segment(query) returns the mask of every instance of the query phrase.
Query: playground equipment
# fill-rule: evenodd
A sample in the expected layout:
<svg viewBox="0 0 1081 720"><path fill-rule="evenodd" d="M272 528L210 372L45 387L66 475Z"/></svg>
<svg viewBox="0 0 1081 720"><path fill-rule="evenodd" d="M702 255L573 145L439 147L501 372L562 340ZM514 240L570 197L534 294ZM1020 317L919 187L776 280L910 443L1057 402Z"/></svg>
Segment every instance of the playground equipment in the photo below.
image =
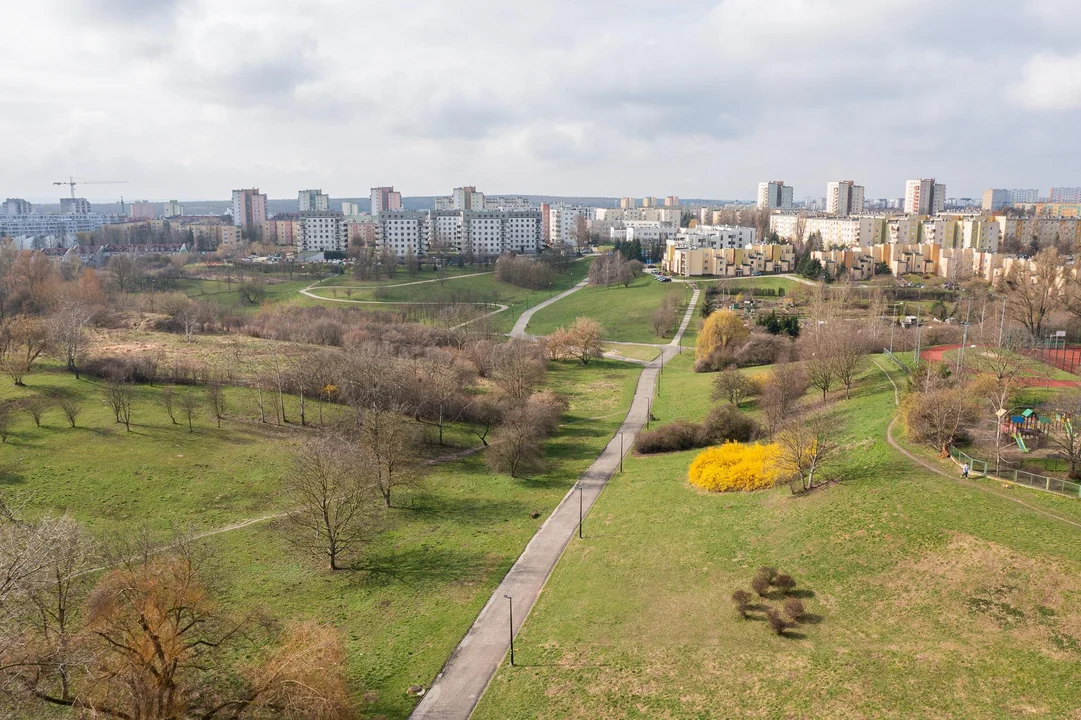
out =
<svg viewBox="0 0 1081 720"><path fill-rule="evenodd" d="M1022 453L1027 453L1030 451L1026 445L1020 432L1015 432L1013 436L1018 446Z"/></svg>

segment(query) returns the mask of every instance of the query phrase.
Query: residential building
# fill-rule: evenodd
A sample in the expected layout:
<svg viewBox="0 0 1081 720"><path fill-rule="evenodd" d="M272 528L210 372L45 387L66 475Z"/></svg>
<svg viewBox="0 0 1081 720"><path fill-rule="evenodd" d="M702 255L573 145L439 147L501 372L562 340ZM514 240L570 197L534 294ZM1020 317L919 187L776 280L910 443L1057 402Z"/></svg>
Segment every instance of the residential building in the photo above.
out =
<svg viewBox="0 0 1081 720"><path fill-rule="evenodd" d="M61 213L67 214L86 215L91 213L92 209L88 200L84 198L60 198L60 209Z"/></svg>
<svg viewBox="0 0 1081 720"><path fill-rule="evenodd" d="M934 215L944 210L946 195L946 186L938 183L933 179L919 179L907 181L904 208L905 214L924 215Z"/></svg>
<svg viewBox="0 0 1081 720"><path fill-rule="evenodd" d="M398 211L402 209L402 200L401 193L394 190L393 186L377 187L371 189L371 202L370 211L372 215L377 215L385 211Z"/></svg>
<svg viewBox="0 0 1081 720"><path fill-rule="evenodd" d="M378 224L378 217L370 215L347 216L348 236L350 240L350 244L361 244L367 246L374 246L377 244Z"/></svg>
<svg viewBox="0 0 1081 720"><path fill-rule="evenodd" d="M329 196L316 189L298 191L298 211L302 213L307 212L324 212L329 211Z"/></svg>
<svg viewBox="0 0 1081 720"><path fill-rule="evenodd" d="M1027 218L1018 218L998 216L992 219L999 227L1000 242L1018 243L1025 252L1034 240L1041 248L1053 245L1068 247L1078 247L1081 243L1081 218L1056 218L1039 216Z"/></svg>
<svg viewBox="0 0 1081 720"><path fill-rule="evenodd" d="M571 244L576 244L580 241L577 236L578 218L583 218L587 224L593 223L594 215L594 209L586 206L559 204L551 207L550 214L550 245Z"/></svg>
<svg viewBox="0 0 1081 720"><path fill-rule="evenodd" d="M780 209L789 209L793 207L793 187L785 185L783 181L760 182L758 187L757 208Z"/></svg>
<svg viewBox="0 0 1081 720"><path fill-rule="evenodd" d="M663 271L672 275L687 277L710 275L724 277L746 277L792 271L795 262L794 249L791 245L770 244L733 248L692 247L678 244L678 240L673 239L668 242L661 266Z"/></svg>
<svg viewBox="0 0 1081 720"><path fill-rule="evenodd" d="M348 226L342 213L334 211L313 211L299 213L299 233L295 239L295 245L298 252L308 252L333 251L342 252L348 249L349 241L349 235Z"/></svg>
<svg viewBox="0 0 1081 720"><path fill-rule="evenodd" d="M864 186L855 185L853 181L833 181L827 183L826 212L834 216L845 217L856 214L861 214L864 210Z"/></svg>
<svg viewBox="0 0 1081 720"><path fill-rule="evenodd" d="M996 211L1008 207L1037 203L1039 199L1039 191L1035 189L985 189L982 195L981 209L986 212Z"/></svg>
<svg viewBox="0 0 1081 720"><path fill-rule="evenodd" d="M1081 204L1081 187L1051 187L1049 195L1049 202L1053 204Z"/></svg>
<svg viewBox="0 0 1081 720"><path fill-rule="evenodd" d="M631 221L626 223L623 229L621 238L629 242L637 241L644 247L654 246L662 244L670 237L675 236L680 230L677 224L657 221ZM612 227L610 231L614 240L620 231Z"/></svg>
<svg viewBox="0 0 1081 720"><path fill-rule="evenodd" d="M429 251L442 250L458 250L461 245L463 219L461 211L451 210L432 210L429 216Z"/></svg>
<svg viewBox="0 0 1081 720"><path fill-rule="evenodd" d="M488 210L533 210L538 207L524 197L483 196L483 209Z"/></svg>
<svg viewBox="0 0 1081 720"><path fill-rule="evenodd" d="M233 249L239 246L242 241L242 232L240 227L224 225L220 227L220 244L222 248Z"/></svg>
<svg viewBox="0 0 1081 720"><path fill-rule="evenodd" d="M770 218L770 229L783 239L795 241L799 233L799 224L803 223L802 234L803 240L807 240L812 234L819 234L823 249L847 248L870 245L886 241L886 223L885 218L871 216L843 217L800 216L793 214L773 214Z"/></svg>
<svg viewBox="0 0 1081 720"><path fill-rule="evenodd" d="M28 215L33 212L31 203L23 199L15 198L7 198L3 205L3 215Z"/></svg>
<svg viewBox="0 0 1081 720"><path fill-rule="evenodd" d="M184 209L182 205L175 200L169 200L164 206L162 216L165 218L179 217L184 215Z"/></svg>
<svg viewBox="0 0 1081 720"><path fill-rule="evenodd" d="M128 216L132 219L155 219L156 213L153 203L145 201L136 201L130 203L128 207Z"/></svg>
<svg viewBox="0 0 1081 720"><path fill-rule="evenodd" d="M462 252L470 252L479 257L494 257L506 252L522 254L538 252L542 246L542 218L539 209L531 210L497 210L461 211L462 225L459 249Z"/></svg>
<svg viewBox="0 0 1081 720"><path fill-rule="evenodd" d="M67 237L82 232L91 232L98 229L104 224L116 221L118 216L95 213L40 214L32 213L21 215L0 214L0 237L6 236L17 237L22 236L41 237L50 236Z"/></svg>
<svg viewBox="0 0 1081 720"><path fill-rule="evenodd" d="M267 205L267 196L260 193L258 188L236 190L232 191L232 211L233 223L236 227L261 229L264 221L268 218Z"/></svg>
<svg viewBox="0 0 1081 720"><path fill-rule="evenodd" d="M647 196L642 198L641 206L644 208L653 208L658 206L658 201L656 197Z"/></svg>
<svg viewBox="0 0 1081 720"><path fill-rule="evenodd" d="M710 248L714 249L735 248L746 248L755 243L755 236L756 232L754 228L724 225L699 225L694 228L678 229L674 242L678 246L685 246L693 248Z"/></svg>
<svg viewBox="0 0 1081 720"><path fill-rule="evenodd" d="M377 214L376 235L376 242L385 246L398 257L404 257L410 248L417 256L427 253L429 232L429 212L399 210L382 210Z"/></svg>
<svg viewBox="0 0 1081 720"><path fill-rule="evenodd" d="M278 246L295 246L300 233L299 215L294 213L279 214L268 220L264 221L262 228L262 240L267 243L271 243Z"/></svg>
<svg viewBox="0 0 1081 720"><path fill-rule="evenodd" d="M680 208L680 200L678 196L666 196L664 200L664 206L671 208Z"/></svg>
<svg viewBox="0 0 1081 720"><path fill-rule="evenodd" d="M1034 206L1036 216L1051 218L1081 218L1081 203L1039 203Z"/></svg>
<svg viewBox="0 0 1081 720"><path fill-rule="evenodd" d="M359 216L360 214L359 204L349 201L343 201L341 204L341 211L346 217Z"/></svg>
<svg viewBox="0 0 1081 720"><path fill-rule="evenodd" d="M632 209L636 207L636 202L635 198L631 197L623 197L620 201L620 209Z"/></svg>
<svg viewBox="0 0 1081 720"><path fill-rule="evenodd" d="M452 200L451 209L463 211L466 210L484 210L484 195L476 190L475 186L464 186L456 188L452 191L451 200Z"/></svg>
<svg viewBox="0 0 1081 720"><path fill-rule="evenodd" d="M545 245L551 245L551 203L541 203L542 223L542 239Z"/></svg>

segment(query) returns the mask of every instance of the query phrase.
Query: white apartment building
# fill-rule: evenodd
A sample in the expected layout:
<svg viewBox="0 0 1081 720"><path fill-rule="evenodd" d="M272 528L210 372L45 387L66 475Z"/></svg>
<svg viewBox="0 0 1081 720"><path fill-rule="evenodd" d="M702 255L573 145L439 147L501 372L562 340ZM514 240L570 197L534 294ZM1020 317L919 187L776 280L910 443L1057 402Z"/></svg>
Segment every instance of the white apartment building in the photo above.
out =
<svg viewBox="0 0 1081 720"><path fill-rule="evenodd" d="M357 203L349 201L343 201L341 204L341 210L342 214L348 217L355 217L360 215L360 209Z"/></svg>
<svg viewBox="0 0 1081 720"><path fill-rule="evenodd" d="M429 232L429 213L421 211L391 210L384 210L378 213L376 234L378 243L385 246L399 258L404 257L410 248L417 256L427 253Z"/></svg>
<svg viewBox="0 0 1081 720"><path fill-rule="evenodd" d="M498 210L516 211L537 209L538 207L523 197L502 197L496 196L492 197L484 196L484 209L489 211Z"/></svg>
<svg viewBox="0 0 1081 720"><path fill-rule="evenodd" d="M348 225L341 213L330 211L312 211L299 214L298 233L295 239L297 251L344 251L348 249L349 241Z"/></svg>
<svg viewBox="0 0 1081 720"><path fill-rule="evenodd" d="M1081 219L1073 218L1013 218L999 216L993 219L999 225L1000 241L1018 241L1024 250L1034 239L1043 248L1058 242L1077 246L1081 241Z"/></svg>
<svg viewBox="0 0 1081 720"><path fill-rule="evenodd" d="M15 198L7 198L3 205L3 215L28 215L33 212L31 203L23 199Z"/></svg>
<svg viewBox="0 0 1081 720"><path fill-rule="evenodd" d="M244 228L248 227L261 228L268 215L267 206L267 196L260 193L258 188L236 190L232 191L232 209L233 225Z"/></svg>
<svg viewBox="0 0 1081 720"><path fill-rule="evenodd" d="M164 204L163 213L163 217L166 218L179 217L184 215L184 208L177 200L171 200Z"/></svg>
<svg viewBox="0 0 1081 720"><path fill-rule="evenodd" d="M539 210L523 210L469 211L461 213L462 223L460 246L462 252L471 251L474 255L493 257L508 251L520 254L537 253L542 246L542 216Z"/></svg>
<svg viewBox="0 0 1081 720"><path fill-rule="evenodd" d="M324 212L329 211L329 196L316 189L298 191L298 212Z"/></svg>
<svg viewBox="0 0 1081 720"><path fill-rule="evenodd" d="M1039 191L1035 189L987 189L983 192L981 205L982 209L987 212L996 211L1006 207L1029 204L1035 204L1039 199Z"/></svg>
<svg viewBox="0 0 1081 720"><path fill-rule="evenodd" d="M922 215L936 215L945 208L946 190L945 184L937 184L934 178L910 180L906 182L904 209L905 214Z"/></svg>
<svg viewBox="0 0 1081 720"><path fill-rule="evenodd" d="M462 213L454 210L434 210L429 213L429 248L459 249L461 245L462 229Z"/></svg>
<svg viewBox="0 0 1081 720"><path fill-rule="evenodd" d="M757 207L773 209L789 209L793 207L793 187L785 185L783 181L759 182L757 198Z"/></svg>
<svg viewBox="0 0 1081 720"><path fill-rule="evenodd" d="M84 215L92 213L91 205L87 199L83 198L60 198L60 207L61 213L69 214Z"/></svg>
<svg viewBox="0 0 1081 720"><path fill-rule="evenodd" d="M402 209L402 197L400 192L396 192L392 186L379 187L371 188L370 200L371 199L370 211L373 216L385 211L397 211Z"/></svg>
<svg viewBox="0 0 1081 720"><path fill-rule="evenodd" d="M670 222L652 221L631 221L626 223L622 232L623 238L630 243L637 239L642 246L662 244L670 237L676 235L679 231L678 225ZM612 238L616 237L620 230L612 228Z"/></svg>
<svg viewBox="0 0 1081 720"><path fill-rule="evenodd" d="M696 227L680 229L673 239L667 243L679 247L721 249L732 249L745 248L754 244L756 240L754 228L722 225L700 225Z"/></svg>
<svg viewBox="0 0 1081 720"><path fill-rule="evenodd" d="M1049 202L1053 204L1074 204L1081 203L1081 187L1051 187L1049 195Z"/></svg>
<svg viewBox="0 0 1081 720"><path fill-rule="evenodd" d="M885 230L881 219L870 216L858 217L803 217L803 241L808 240L812 234L818 233L821 237L823 249L842 247L850 248L875 244L883 241ZM783 239L794 241L797 235L797 227L801 220L800 215L790 214L775 214L770 217L770 229Z"/></svg>
<svg viewBox="0 0 1081 720"><path fill-rule="evenodd" d="M572 243L576 243L575 234L579 217L583 217L587 223L592 223L595 216L594 209L586 206L568 205L562 203L551 206L549 219L550 227L550 243L554 245Z"/></svg>
<svg viewBox="0 0 1081 720"><path fill-rule="evenodd" d="M826 205L825 209L828 214L841 217L863 213L864 208L864 186L855 185L853 181L833 181L827 183Z"/></svg>

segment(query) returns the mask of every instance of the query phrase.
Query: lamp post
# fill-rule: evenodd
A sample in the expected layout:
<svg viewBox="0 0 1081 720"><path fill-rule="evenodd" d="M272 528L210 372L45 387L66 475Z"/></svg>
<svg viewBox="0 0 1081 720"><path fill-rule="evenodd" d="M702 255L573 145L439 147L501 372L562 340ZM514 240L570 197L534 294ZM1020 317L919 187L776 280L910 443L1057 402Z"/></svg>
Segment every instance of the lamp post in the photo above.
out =
<svg viewBox="0 0 1081 720"><path fill-rule="evenodd" d="M583 537L583 523L584 511L583 488L580 480L578 484L579 504L579 512L578 535L580 539Z"/></svg>
<svg viewBox="0 0 1081 720"><path fill-rule="evenodd" d="M647 414L646 429L648 430L650 426L650 420L652 416L651 409L651 405L652 401L650 398L647 402Z"/></svg>
<svg viewBox="0 0 1081 720"><path fill-rule="evenodd" d="M623 474L623 460L624 454L623 433L621 432L619 433L620 439L620 473Z"/></svg>
<svg viewBox="0 0 1081 720"><path fill-rule="evenodd" d="M513 615L513 598L509 595L504 594L504 598L508 599L509 605L509 628L510 650L510 663L512 667L515 665L514 644Z"/></svg>

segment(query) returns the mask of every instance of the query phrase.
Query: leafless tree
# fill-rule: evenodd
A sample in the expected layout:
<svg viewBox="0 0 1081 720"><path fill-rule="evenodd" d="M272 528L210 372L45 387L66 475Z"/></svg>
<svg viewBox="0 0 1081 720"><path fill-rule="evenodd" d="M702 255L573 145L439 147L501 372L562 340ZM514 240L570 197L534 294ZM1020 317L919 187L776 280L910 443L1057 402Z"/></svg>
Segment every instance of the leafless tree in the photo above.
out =
<svg viewBox="0 0 1081 720"><path fill-rule="evenodd" d="M734 406L738 407L746 400L758 394L760 388L755 380L739 370L729 368L720 372L713 382L713 400L724 399Z"/></svg>
<svg viewBox="0 0 1081 720"><path fill-rule="evenodd" d="M492 364L491 377L504 395L516 402L524 402L532 393L534 389L544 378L546 371L546 364L537 344L520 340L512 340L495 347L492 356Z"/></svg>
<svg viewBox="0 0 1081 720"><path fill-rule="evenodd" d="M808 388L808 381L805 373L801 367L794 363L785 362L776 364L764 384L759 403L766 420L766 424L770 437L774 436L786 422L793 419L797 413L799 401Z"/></svg>
<svg viewBox="0 0 1081 720"><path fill-rule="evenodd" d="M361 417L357 440L362 451L361 458L368 466L375 485L383 499L385 507L391 507L393 491L398 488L415 484L419 478L416 469L416 455L419 445L416 426L412 421L393 411L388 410L370 409L364 411Z"/></svg>
<svg viewBox="0 0 1081 720"><path fill-rule="evenodd" d="M105 380L104 389L107 402L114 413L115 422L125 424L126 430L130 432L132 405L134 401L134 390L130 377L115 375Z"/></svg>
<svg viewBox="0 0 1081 720"><path fill-rule="evenodd" d="M794 478L798 476L803 492L814 488L815 474L832 459L838 447L835 440L837 423L822 412L789 424L775 436L775 441L780 451L778 462L780 467Z"/></svg>
<svg viewBox="0 0 1081 720"><path fill-rule="evenodd" d="M569 328L559 328L548 337L548 347L549 355L554 358L572 357L581 361L583 365L587 365L592 359L602 357L603 353L603 348L601 340L602 327L596 320L586 317L578 317Z"/></svg>
<svg viewBox="0 0 1081 720"><path fill-rule="evenodd" d="M160 398L163 408L167 413L173 425L178 424L175 414L175 390L171 387L166 387L161 390Z"/></svg>
<svg viewBox="0 0 1081 720"><path fill-rule="evenodd" d="M116 254L109 259L108 268L114 284L118 292L122 294L133 291L141 280L142 274L141 264L136 256L125 254Z"/></svg>
<svg viewBox="0 0 1081 720"><path fill-rule="evenodd" d="M37 394L23 401L23 408L34 422L36 427L40 427L44 412L49 408L50 404L47 398L39 394Z"/></svg>
<svg viewBox="0 0 1081 720"><path fill-rule="evenodd" d="M356 551L373 538L381 525L382 513L377 501L378 491L372 481L376 473L370 465L370 458L351 451L347 440L339 436L328 435L307 439L295 454L293 471L285 481L286 492L296 509L289 514L289 524L294 528L296 540L313 554L328 559L330 570L339 570L342 553Z"/></svg>
<svg viewBox="0 0 1081 720"><path fill-rule="evenodd" d="M543 457L543 442L555 428L566 405L550 393L536 393L525 403L509 410L494 434L492 442L487 448L486 461L492 469L498 472L506 472L513 477L519 477L519 473L538 469Z"/></svg>
<svg viewBox="0 0 1081 720"><path fill-rule="evenodd" d="M0 339L0 364L16 386L23 386L25 376L30 373L34 364L42 353L46 352L49 346L49 335L47 326L40 320L34 317L23 315L12 318L4 325Z"/></svg>
<svg viewBox="0 0 1081 720"><path fill-rule="evenodd" d="M12 413L12 401L0 402L0 443L5 443L11 434Z"/></svg>
<svg viewBox="0 0 1081 720"><path fill-rule="evenodd" d="M1032 338L1042 338L1045 322L1050 314L1059 307L1063 299L1065 286L1062 263L1055 248L1047 248L1039 252L1032 261L1030 267L1028 262L1022 260L1014 263L1001 283L1000 289L1007 294L1007 316L1024 326Z"/></svg>
<svg viewBox="0 0 1081 720"><path fill-rule="evenodd" d="M430 350L427 354L421 370L422 381L418 401L417 419L425 423L434 424L438 429L439 444L444 446L444 430L446 422L454 420L460 415L464 404L462 394L471 386L471 379L450 353L440 350Z"/></svg>
<svg viewBox="0 0 1081 720"><path fill-rule="evenodd" d="M215 381L207 384L205 390L205 394L212 413L216 421L217 427L221 428L221 423L226 411L226 399L223 386L220 382Z"/></svg>
<svg viewBox="0 0 1081 720"><path fill-rule="evenodd" d="M53 346L61 351L69 371L74 373L77 380L81 377L79 367L86 351L87 339L86 329L94 316L94 310L75 298L65 299L50 321L49 329Z"/></svg>
<svg viewBox="0 0 1081 720"><path fill-rule="evenodd" d="M72 428L76 428L76 421L82 410L82 405L77 398L71 395L63 395L59 401L59 406Z"/></svg>
<svg viewBox="0 0 1081 720"><path fill-rule="evenodd" d="M189 433L193 433L193 417L197 414L200 404L197 396L189 388L179 399L179 406L181 411L186 419L189 429Z"/></svg>

